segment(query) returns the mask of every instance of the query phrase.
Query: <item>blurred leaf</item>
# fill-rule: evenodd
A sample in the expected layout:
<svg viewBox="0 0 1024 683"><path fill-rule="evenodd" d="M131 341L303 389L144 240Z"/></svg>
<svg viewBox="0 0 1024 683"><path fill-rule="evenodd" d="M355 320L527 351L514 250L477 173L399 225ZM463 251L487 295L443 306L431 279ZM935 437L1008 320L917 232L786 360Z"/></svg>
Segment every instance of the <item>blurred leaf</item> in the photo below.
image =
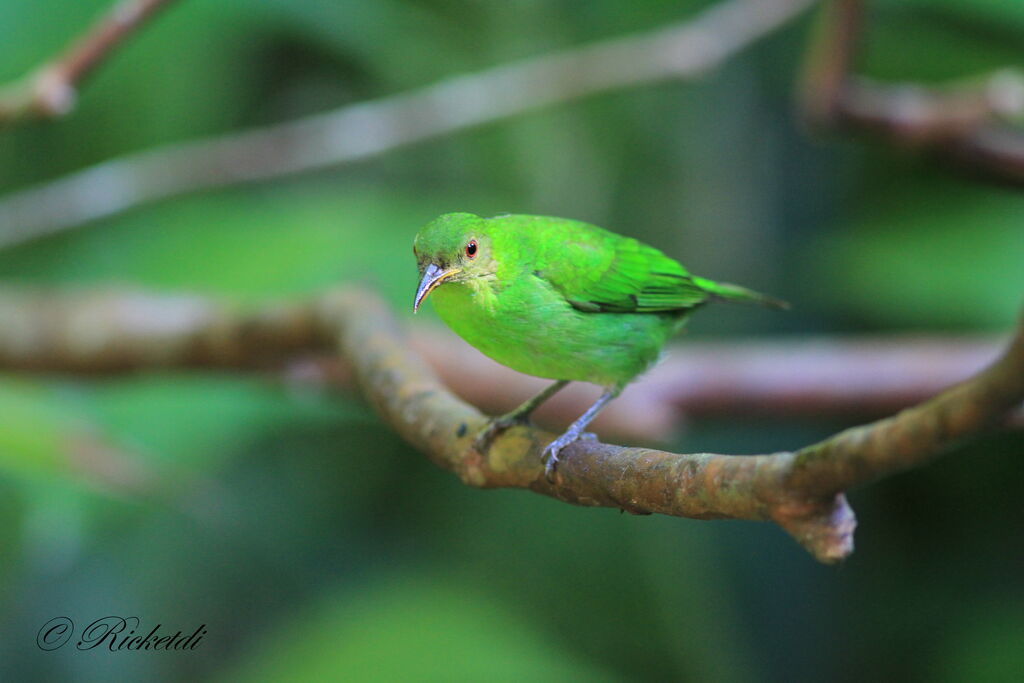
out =
<svg viewBox="0 0 1024 683"><path fill-rule="evenodd" d="M156 460L205 471L218 468L230 456L246 449L250 444L286 428L306 429L361 417L366 412L339 396L312 393L307 397L291 396L271 379L206 376L192 377L148 375L106 383L92 390L92 402L97 418L107 432L124 441L138 444Z"/></svg>
<svg viewBox="0 0 1024 683"><path fill-rule="evenodd" d="M15 582L11 580L11 574L23 559L21 553L22 529L25 513L24 491L5 474L0 476L0 606L8 598L7 593L15 588Z"/></svg>
<svg viewBox="0 0 1024 683"><path fill-rule="evenodd" d="M962 22L944 21L942 15L920 11L898 12L870 12L871 20L865 31L863 56L859 60L858 71L884 80L899 82L923 81L940 83L983 76L997 70L1009 67L1024 68L1024 58L1020 50L1021 30L1015 30L1003 19L999 24L999 31L988 30ZM1024 14L1012 10L1018 19L1024 20ZM1007 2L1005 7L1024 4ZM895 6L906 10L905 5ZM1019 29L1024 29L1023 20Z"/></svg>
<svg viewBox="0 0 1024 683"><path fill-rule="evenodd" d="M220 195L194 197L145 209L51 240L33 243L0 252L0 278L22 282L87 284L122 282L155 289L212 292L260 302L270 296L317 293L346 282L369 280L406 310L415 287L416 269L410 248L417 229L442 211L483 206L493 201L465 196L459 199L417 198L374 188L339 185L322 185L309 188L243 189Z"/></svg>
<svg viewBox="0 0 1024 683"><path fill-rule="evenodd" d="M1005 330L1013 324L1024 298L1024 241L1020 234L1024 213L1024 199L1015 193L947 182L897 186L886 196L876 198L848 230L815 240L806 251L808 281L822 283L819 298L823 305L849 306L865 319L901 327L965 328L978 327Z"/></svg>
<svg viewBox="0 0 1024 683"><path fill-rule="evenodd" d="M987 22L993 27L1008 28L1019 30L1024 29L1024 4L1011 0L890 0L878 4L900 7L908 7L918 10L938 10L955 19L970 19Z"/></svg>
<svg viewBox="0 0 1024 683"><path fill-rule="evenodd" d="M0 433L0 469L6 473L36 478L63 477L71 473L69 451L75 439L91 432L90 428L78 412L73 412L56 400L54 394L35 384L5 378L0 384L0 410L4 423Z"/></svg>
<svg viewBox="0 0 1024 683"><path fill-rule="evenodd" d="M342 599L331 601L265 635L243 664L223 679L233 681L302 681L342 679L348 681L514 681L617 680L613 676L550 644L536 625L482 593L439 579L432 581L399 577Z"/></svg>
<svg viewBox="0 0 1024 683"><path fill-rule="evenodd" d="M473 12L471 7L455 16L446 16L430 3L384 0L365 2L358 0L306 0L302 2L272 0L261 4L268 24L277 34L290 33L297 39L321 47L339 59L355 60L368 72L364 74L376 88L366 96L381 96L396 90L425 84L475 63L481 66L478 34L472 30Z"/></svg>
<svg viewBox="0 0 1024 683"><path fill-rule="evenodd" d="M1017 681L1024 670L1024 604L1012 600L1008 602L987 605L984 611L972 615L959 624L957 628L944 639L945 647L932 670L936 680L958 683L981 681Z"/></svg>

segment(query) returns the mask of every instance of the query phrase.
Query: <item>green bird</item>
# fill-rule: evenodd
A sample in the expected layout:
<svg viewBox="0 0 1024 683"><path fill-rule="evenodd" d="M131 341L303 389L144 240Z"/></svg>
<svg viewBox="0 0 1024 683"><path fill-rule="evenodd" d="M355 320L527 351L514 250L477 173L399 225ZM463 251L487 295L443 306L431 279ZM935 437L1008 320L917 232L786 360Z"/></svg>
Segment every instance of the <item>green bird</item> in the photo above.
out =
<svg viewBox="0 0 1024 683"><path fill-rule="evenodd" d="M483 451L498 432L526 420L532 411L572 381L584 381L603 386L604 392L566 431L547 446L543 454L547 475L551 479L561 450L585 434L584 429L623 388L657 360L666 341L681 328L692 312L709 301L732 301L786 308L785 302L736 286L691 275L681 264L651 246L580 221L532 215L503 215L486 219L469 213L447 213L427 224L415 237L414 250L421 277L414 301L414 313L430 293L440 318L467 342L501 364L523 373L557 381L510 413L492 420L476 439L477 447Z"/></svg>

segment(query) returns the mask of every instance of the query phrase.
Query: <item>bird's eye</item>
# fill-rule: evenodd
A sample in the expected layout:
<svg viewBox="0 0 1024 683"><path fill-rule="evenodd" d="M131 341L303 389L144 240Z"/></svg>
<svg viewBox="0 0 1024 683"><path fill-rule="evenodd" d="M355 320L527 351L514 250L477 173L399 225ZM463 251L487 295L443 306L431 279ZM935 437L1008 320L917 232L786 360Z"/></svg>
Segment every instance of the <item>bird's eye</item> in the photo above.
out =
<svg viewBox="0 0 1024 683"><path fill-rule="evenodd" d="M476 240L470 240L465 247L465 252L466 256L470 258L474 258L477 252L478 246Z"/></svg>

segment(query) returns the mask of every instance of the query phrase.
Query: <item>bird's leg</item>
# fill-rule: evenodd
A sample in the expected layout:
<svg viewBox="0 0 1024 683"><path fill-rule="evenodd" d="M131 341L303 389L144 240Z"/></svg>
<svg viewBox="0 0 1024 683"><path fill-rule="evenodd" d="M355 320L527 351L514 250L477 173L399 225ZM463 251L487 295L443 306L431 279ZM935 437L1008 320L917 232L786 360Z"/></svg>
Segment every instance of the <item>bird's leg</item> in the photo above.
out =
<svg viewBox="0 0 1024 683"><path fill-rule="evenodd" d="M533 397L529 399L512 411L503 415L493 418L487 426L479 433L474 442L474 446L478 452L483 453L489 446L494 437L510 427L525 423L533 411L570 383L570 380L558 380Z"/></svg>
<svg viewBox="0 0 1024 683"><path fill-rule="evenodd" d="M584 429L610 401L616 397L622 390L622 386L608 389L588 408L586 412L570 425L567 431L553 441L545 448L543 455L545 466L545 474L548 480L552 482L555 469L557 465L559 452L565 447L579 439L585 435Z"/></svg>

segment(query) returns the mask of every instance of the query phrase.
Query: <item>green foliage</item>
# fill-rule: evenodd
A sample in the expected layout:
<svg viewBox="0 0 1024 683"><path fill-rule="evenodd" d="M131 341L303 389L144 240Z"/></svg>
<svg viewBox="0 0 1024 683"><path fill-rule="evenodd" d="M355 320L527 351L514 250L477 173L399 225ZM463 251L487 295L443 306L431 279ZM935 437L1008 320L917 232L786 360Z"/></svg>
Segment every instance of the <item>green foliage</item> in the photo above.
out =
<svg viewBox="0 0 1024 683"><path fill-rule="evenodd" d="M854 495L862 523L856 556L838 571L817 567L784 535L766 525L643 518L569 506L525 493L471 490L403 445L359 400L259 377L211 373L162 373L103 379L7 377L0 381L0 679L7 680L547 680L746 680L985 679L1019 670L1019 597L1020 505L1019 436L994 441ZM690 336L739 333L1007 329L1019 308L1024 279L1021 196L861 142L809 141L793 122L792 89L808 22L802 20L695 84L674 83L610 94L421 145L335 171L164 202L0 253L0 281L73 288L110 285L222 295L245 302L311 295L343 281L368 281L406 312L417 280L409 243L424 222L447 211L568 215L643 239L707 277L748 284L794 303L787 315L722 308L693 321ZM624 6L621 2L422 0L192 0L177 3L87 80L76 113L61 121L0 131L0 191L6 192L135 150L285 120L527 56L662 26L713 3L654 0ZM874 4L863 71L881 79L935 81L976 77L996 68L1021 65L1024 4L998 0L892 0ZM195 652L103 656L39 652L31 641L42 622L65 613L81 624L112 612L184 629L206 623L211 634ZM0 3L0 79L18 78L57 50L109 5L108 0L5 0ZM696 419L675 449L750 452L799 446L849 423L767 423L751 417L722 424Z"/></svg>
<svg viewBox="0 0 1024 683"><path fill-rule="evenodd" d="M128 214L96 227L67 235L59 244L39 242L0 253L0 278L27 283L104 284L112 282L128 282L158 290L207 292L252 300L317 293L344 281L371 281L408 308L416 282L415 263L411 263L411 237L417 226L429 219L435 207L451 206L457 200L445 197L418 198L409 192L401 193L360 183L314 184L301 188L239 190L222 195L189 198ZM484 205L494 202L468 197L462 200Z"/></svg>
<svg viewBox="0 0 1024 683"><path fill-rule="evenodd" d="M935 680L948 681L1013 680L1024 667L1024 654L1020 647L1024 634L1023 604L1012 602L1005 604L991 605L967 618L960 632L949 638L950 647L946 656L939 658L934 669Z"/></svg>
<svg viewBox="0 0 1024 683"><path fill-rule="evenodd" d="M0 433L0 457L3 470L29 476L52 476L66 473L68 464L63 455L76 429L82 429L82 420L62 406L58 409L59 402L41 387L23 382L7 380L0 387L0 414L4 415L6 426Z"/></svg>
<svg viewBox="0 0 1024 683"><path fill-rule="evenodd" d="M875 77L898 82L920 81L935 82L976 78L1004 68L1024 69L1024 58L1016 47L1017 37L1024 28L1024 11L1019 3L996 0L977 2L969 0L900 0L887 3L877 3L881 7L871 15L884 19L871 24L866 37L866 54L861 61L865 71Z"/></svg>
<svg viewBox="0 0 1024 683"><path fill-rule="evenodd" d="M821 305L828 306L838 301L865 319L894 326L1004 329L1019 311L1024 284L1024 240L1020 239L1021 218L1024 214L1024 199L1014 192L954 185L942 179L928 183L902 184L889 191L871 193L875 200L861 211L851 229L815 241L816 260L808 262L809 278L830 284L820 293ZM828 276L838 272L845 276L837 281Z"/></svg>
<svg viewBox="0 0 1024 683"><path fill-rule="evenodd" d="M226 681L301 681L333 679L394 681L399 680L439 681L464 680L510 681L618 680L580 657L545 640L527 619L493 600L486 592L469 590L439 576L385 582L357 595L325 602L312 614L303 615L266 636L265 648Z"/></svg>

